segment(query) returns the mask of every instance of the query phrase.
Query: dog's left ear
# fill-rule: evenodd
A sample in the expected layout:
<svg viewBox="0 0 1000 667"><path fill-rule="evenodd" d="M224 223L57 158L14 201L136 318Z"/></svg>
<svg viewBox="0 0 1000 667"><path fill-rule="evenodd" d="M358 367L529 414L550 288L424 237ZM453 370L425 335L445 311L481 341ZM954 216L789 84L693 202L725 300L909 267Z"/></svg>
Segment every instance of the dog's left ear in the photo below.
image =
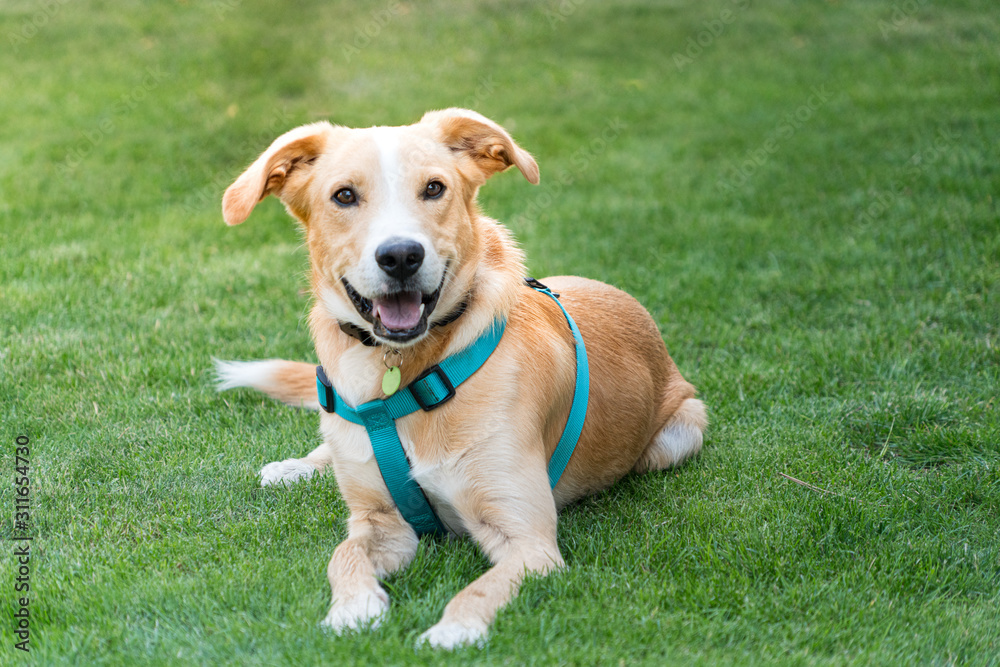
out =
<svg viewBox="0 0 1000 667"><path fill-rule="evenodd" d="M421 118L421 123L428 123L437 126L442 142L454 151L461 152L470 158L481 175L480 185L494 174L505 170L511 166L516 166L530 183L539 184L539 167L530 154L518 146L504 128L485 117L471 110L454 108L444 110L428 112Z"/></svg>

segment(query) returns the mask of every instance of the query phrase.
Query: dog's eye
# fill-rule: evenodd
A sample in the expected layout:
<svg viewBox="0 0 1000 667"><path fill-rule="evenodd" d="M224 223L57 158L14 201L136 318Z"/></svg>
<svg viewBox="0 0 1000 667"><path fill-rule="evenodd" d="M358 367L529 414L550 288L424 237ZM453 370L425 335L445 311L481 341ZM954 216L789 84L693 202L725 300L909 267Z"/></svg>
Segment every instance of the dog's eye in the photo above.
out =
<svg viewBox="0 0 1000 667"><path fill-rule="evenodd" d="M432 181L425 187L424 198L427 199L436 199L440 197L445 190L445 186L440 181Z"/></svg>
<svg viewBox="0 0 1000 667"><path fill-rule="evenodd" d="M354 190L350 188L343 188L334 193L332 199L341 206L350 206L357 203L357 196Z"/></svg>

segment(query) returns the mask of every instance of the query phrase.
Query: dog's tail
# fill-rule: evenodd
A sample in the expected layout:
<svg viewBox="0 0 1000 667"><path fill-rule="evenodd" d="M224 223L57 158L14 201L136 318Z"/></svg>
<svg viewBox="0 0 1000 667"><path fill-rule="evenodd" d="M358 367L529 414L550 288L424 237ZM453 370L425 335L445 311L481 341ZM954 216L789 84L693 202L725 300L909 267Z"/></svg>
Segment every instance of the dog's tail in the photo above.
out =
<svg viewBox="0 0 1000 667"><path fill-rule="evenodd" d="M274 359L258 361L227 361L215 359L218 392L239 387L253 388L289 405L315 410L320 410L316 386L316 366L311 364Z"/></svg>

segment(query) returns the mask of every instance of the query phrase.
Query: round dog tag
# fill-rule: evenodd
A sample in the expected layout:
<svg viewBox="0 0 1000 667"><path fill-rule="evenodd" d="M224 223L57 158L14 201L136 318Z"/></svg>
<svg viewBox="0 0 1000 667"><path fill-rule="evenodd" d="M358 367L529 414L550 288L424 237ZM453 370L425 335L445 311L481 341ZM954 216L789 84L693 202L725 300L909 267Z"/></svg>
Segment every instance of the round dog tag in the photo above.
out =
<svg viewBox="0 0 1000 667"><path fill-rule="evenodd" d="M387 397L392 395L399 389L401 381L401 372L399 367L392 367L387 369L382 379L382 388L383 392Z"/></svg>

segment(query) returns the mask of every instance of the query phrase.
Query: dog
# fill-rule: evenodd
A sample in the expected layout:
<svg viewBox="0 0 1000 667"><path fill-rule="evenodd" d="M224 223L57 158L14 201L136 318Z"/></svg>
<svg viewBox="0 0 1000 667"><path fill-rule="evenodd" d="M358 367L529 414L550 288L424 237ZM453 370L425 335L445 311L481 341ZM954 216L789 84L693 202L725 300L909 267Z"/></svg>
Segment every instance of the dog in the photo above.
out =
<svg viewBox="0 0 1000 667"><path fill-rule="evenodd" d="M611 286L579 277L551 277L526 285L523 255L506 228L479 211L477 190L493 175L514 166L532 185L540 182L538 164L500 125L473 111L456 108L429 112L411 126L353 129L322 122L301 126L280 136L225 190L222 215L229 226L245 222L258 202L274 194L301 225L309 252L313 306L308 320L319 361L339 406L359 406L391 393L394 373L403 393L423 373L473 345L501 323L506 328L488 359L437 408L396 418L396 435L410 467L405 482L415 483L447 532L470 535L493 565L447 604L441 620L421 635L421 641L446 649L484 642L497 611L515 595L525 575L543 575L565 565L557 544L557 510L607 487L625 475L674 467L700 451L707 422L706 409L669 355L652 317L633 297ZM352 423L336 412L320 411L321 444L303 458L269 463L260 471L261 485L285 484L332 470L349 511L348 536L335 550L327 568L333 599L323 624L337 633L376 627L388 612L390 600L378 580L406 566L417 552L418 532L401 513L379 464L366 424ZM290 405L322 409L315 365L267 359L253 362L218 362L219 388L252 387ZM570 461L553 489L546 470L576 403L578 372L584 362L590 371L585 420ZM582 335L586 359L580 358L570 320Z"/></svg>

